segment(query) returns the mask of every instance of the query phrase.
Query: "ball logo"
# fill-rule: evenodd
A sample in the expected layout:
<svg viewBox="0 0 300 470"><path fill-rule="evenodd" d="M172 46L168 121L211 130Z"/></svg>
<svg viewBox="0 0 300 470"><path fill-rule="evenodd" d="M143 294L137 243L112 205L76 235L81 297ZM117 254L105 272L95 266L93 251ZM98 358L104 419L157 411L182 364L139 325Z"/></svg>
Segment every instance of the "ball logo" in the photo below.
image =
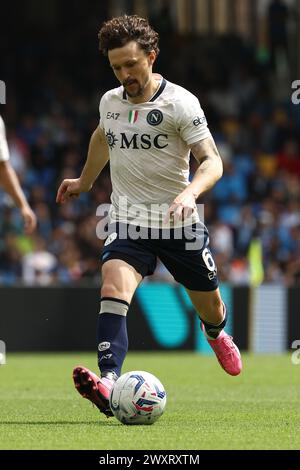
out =
<svg viewBox="0 0 300 470"><path fill-rule="evenodd" d="M115 417L123 424L139 424L148 425L154 423L163 413L167 402L166 393L162 384L155 376L150 373L143 371L132 371L122 375L115 383L111 394L109 400L110 407Z"/></svg>
<svg viewBox="0 0 300 470"><path fill-rule="evenodd" d="M104 244L104 246L106 246L112 243L117 237L117 233L115 232L111 234L110 234Z"/></svg>
<svg viewBox="0 0 300 470"><path fill-rule="evenodd" d="M150 112L149 112L147 116L147 122L152 126L158 126L163 120L163 115L161 111L159 110L154 110Z"/></svg>

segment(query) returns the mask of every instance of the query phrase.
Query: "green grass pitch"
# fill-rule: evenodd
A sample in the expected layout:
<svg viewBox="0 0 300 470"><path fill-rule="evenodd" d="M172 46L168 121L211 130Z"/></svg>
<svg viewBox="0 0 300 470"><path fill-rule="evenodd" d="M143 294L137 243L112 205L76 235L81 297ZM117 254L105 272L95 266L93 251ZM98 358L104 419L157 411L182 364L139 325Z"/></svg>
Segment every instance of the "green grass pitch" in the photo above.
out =
<svg viewBox="0 0 300 470"><path fill-rule="evenodd" d="M290 355L276 356L263 356L243 355L245 371L238 377L230 377L220 367L214 357L206 357L191 353L129 353L122 371L145 370L153 373L161 380L167 391L167 405L165 414L153 426L123 426L114 418L108 419L75 391L71 377L74 365L82 364L97 372L95 355L83 353L71 354L8 354L6 365L0 367L0 449L36 449L161 450L244 449L300 449L300 367L292 364Z"/></svg>

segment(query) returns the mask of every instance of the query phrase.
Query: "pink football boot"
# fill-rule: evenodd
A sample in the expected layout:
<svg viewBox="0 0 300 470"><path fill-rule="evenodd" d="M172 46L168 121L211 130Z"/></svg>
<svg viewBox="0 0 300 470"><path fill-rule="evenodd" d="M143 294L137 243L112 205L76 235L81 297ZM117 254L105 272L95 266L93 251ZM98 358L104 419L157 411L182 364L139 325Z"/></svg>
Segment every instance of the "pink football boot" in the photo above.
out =
<svg viewBox="0 0 300 470"><path fill-rule="evenodd" d="M218 337L214 340L207 338L207 340L213 350L214 351L221 366L227 373L233 376L239 375L242 369L242 362L240 353L238 347L234 343L232 337L227 334L223 329ZM202 328L203 332L206 332L203 323Z"/></svg>

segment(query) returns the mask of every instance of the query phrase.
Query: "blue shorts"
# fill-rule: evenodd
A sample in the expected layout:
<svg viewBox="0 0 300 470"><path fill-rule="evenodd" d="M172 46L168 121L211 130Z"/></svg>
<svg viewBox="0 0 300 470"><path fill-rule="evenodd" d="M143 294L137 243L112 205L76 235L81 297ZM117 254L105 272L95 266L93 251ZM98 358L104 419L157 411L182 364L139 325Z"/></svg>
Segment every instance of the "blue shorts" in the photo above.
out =
<svg viewBox="0 0 300 470"><path fill-rule="evenodd" d="M209 246L209 236L205 225L197 224L181 229L152 229L117 223L110 226L101 257L103 263L112 259L120 259L134 267L136 271L144 277L154 274L158 257L172 275L174 279L188 289L198 291L212 291L218 288L217 270Z"/></svg>

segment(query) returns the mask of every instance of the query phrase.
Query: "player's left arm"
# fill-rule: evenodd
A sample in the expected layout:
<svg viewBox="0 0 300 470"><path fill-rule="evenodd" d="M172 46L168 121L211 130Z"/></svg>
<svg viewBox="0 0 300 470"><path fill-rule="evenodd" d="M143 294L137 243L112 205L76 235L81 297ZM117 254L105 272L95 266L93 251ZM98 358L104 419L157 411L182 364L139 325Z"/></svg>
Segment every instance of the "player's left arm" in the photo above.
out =
<svg viewBox="0 0 300 470"><path fill-rule="evenodd" d="M216 145L212 136L210 136L192 145L191 146L191 150L199 165L191 183L187 188L187 192L192 192L196 199L207 191L211 189L223 175L223 163Z"/></svg>
<svg viewBox="0 0 300 470"><path fill-rule="evenodd" d="M195 143L190 146L192 152L194 156L199 163L199 166L194 176L192 181L183 192L178 195L173 202L168 211L165 221L166 222L172 213L175 222L187 218L191 216L196 207L196 199L212 188L222 176L223 172L223 164L219 153L213 138L210 136Z"/></svg>

